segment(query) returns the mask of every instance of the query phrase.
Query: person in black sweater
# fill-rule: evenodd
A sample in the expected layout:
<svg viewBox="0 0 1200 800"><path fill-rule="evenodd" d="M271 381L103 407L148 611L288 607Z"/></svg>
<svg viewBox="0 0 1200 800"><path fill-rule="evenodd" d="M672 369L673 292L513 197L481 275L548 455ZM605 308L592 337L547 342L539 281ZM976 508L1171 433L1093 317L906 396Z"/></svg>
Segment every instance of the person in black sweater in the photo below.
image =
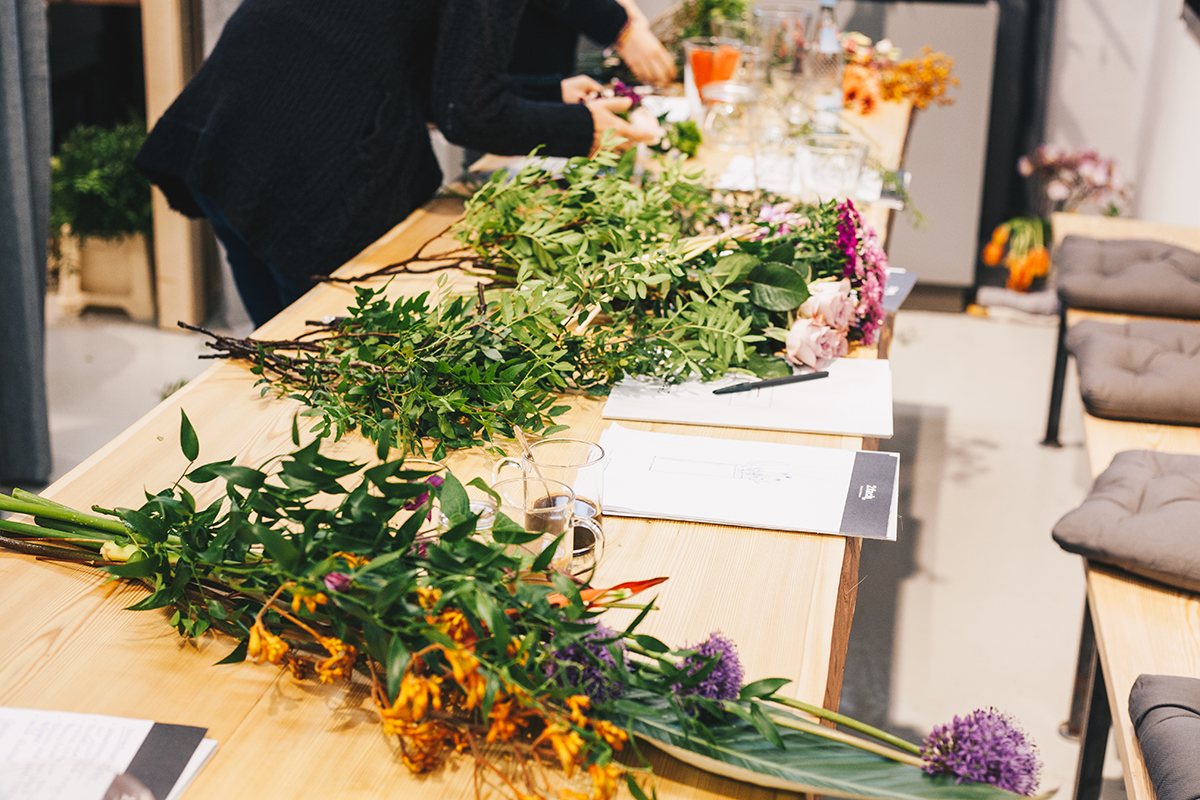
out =
<svg viewBox="0 0 1200 800"><path fill-rule="evenodd" d="M633 0L544 0L529 3L523 12L508 70L525 96L541 98L555 98L561 82L575 75L578 42L581 34L601 47L613 47L639 80L646 84L665 85L675 78L674 60L651 31L649 22ZM600 85L592 82L595 92Z"/></svg>
<svg viewBox="0 0 1200 800"><path fill-rule="evenodd" d="M312 287L316 277L330 273L434 196L442 181L426 123L433 122L452 143L500 154L525 154L540 144L547 155L575 156L591 153L609 128L632 142L645 137L614 114L629 106L622 98L596 99L581 105L531 100L513 94L506 73L524 0L363 0L336 3L325 0L245 0L229 21L209 58L154 127L134 162L163 191L172 207L191 217L208 216L227 253L239 293L257 327Z"/></svg>

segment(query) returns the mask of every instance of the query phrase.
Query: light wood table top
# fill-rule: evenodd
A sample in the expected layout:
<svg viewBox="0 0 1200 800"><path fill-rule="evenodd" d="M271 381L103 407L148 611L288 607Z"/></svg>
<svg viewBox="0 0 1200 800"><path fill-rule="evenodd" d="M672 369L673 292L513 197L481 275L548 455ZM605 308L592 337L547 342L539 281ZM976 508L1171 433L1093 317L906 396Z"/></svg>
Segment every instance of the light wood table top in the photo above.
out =
<svg viewBox="0 0 1200 800"><path fill-rule="evenodd" d="M221 746L187 794L188 799L241 797L348 798L391 796L439 798L473 796L469 759L455 759L433 776L412 777L400 762L396 744L383 736L365 684L327 686L299 683L275 667L249 664L214 666L234 644L209 634L185 643L166 625L167 611L133 612L122 610L145 594L141 588L105 580L87 568L36 561L31 557L0 550L0 634L5 656L0 662L0 705L107 714L206 727ZM859 539L611 517L604 522L609 544L595 582L601 586L629 579L670 576L642 630L677 645L692 643L719 629L738 643L748 681L772 675L792 679L786 693L836 708L854 603ZM291 450L291 418L303 408L295 401L264 396L245 364L221 362L206 371L43 493L71 506L140 506L144 492L171 486L187 466L177 444L181 409L186 410L200 437L202 463L232 457L252 467ZM461 216L459 200L437 200L420 210L347 265L339 274L361 273L406 257ZM662 798L773 797L777 794L698 771L662 755L653 757ZM255 333L258 338L280 339L301 333L307 320L343 312L354 291L350 286L325 283ZM658 424L622 423L643 430L854 449L865 445L860 438ZM576 397L565 419L575 436L594 439L608 423L600 418L602 401ZM463 480L490 472L490 460L479 452L455 452L446 461ZM324 450L334 457L372 459L373 447L353 434ZM389 283L389 295L410 295L434 287L439 276L401 276ZM469 290L473 282L459 274L440 273L450 285ZM195 490L199 503L214 497L215 485Z"/></svg>

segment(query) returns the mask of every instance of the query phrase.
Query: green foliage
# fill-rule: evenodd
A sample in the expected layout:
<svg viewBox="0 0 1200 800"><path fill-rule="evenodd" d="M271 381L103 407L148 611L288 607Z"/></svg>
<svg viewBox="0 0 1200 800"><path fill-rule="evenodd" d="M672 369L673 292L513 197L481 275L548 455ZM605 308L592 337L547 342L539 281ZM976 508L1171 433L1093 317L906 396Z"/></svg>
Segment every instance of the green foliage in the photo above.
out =
<svg viewBox="0 0 1200 800"><path fill-rule="evenodd" d="M132 161L145 139L145 121L134 119L127 123L111 128L79 126L69 134L51 163L51 231L55 236L64 224L69 224L76 236L114 239L136 233L150 234L151 230L151 199L149 181L133 166Z"/></svg>
<svg viewBox="0 0 1200 800"><path fill-rule="evenodd" d="M679 38L683 39L700 36L714 36L713 22L720 20L743 20L748 12L746 0L684 0L690 12L688 23L680 32Z"/></svg>

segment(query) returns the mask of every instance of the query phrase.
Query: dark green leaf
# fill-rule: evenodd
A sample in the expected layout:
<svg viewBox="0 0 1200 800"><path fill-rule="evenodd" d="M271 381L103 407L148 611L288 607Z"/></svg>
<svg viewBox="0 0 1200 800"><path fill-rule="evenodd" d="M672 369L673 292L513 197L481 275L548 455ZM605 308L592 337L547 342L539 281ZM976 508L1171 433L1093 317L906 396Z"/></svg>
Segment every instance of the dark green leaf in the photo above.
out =
<svg viewBox="0 0 1200 800"><path fill-rule="evenodd" d="M198 458L199 452L199 444L196 432L192 424L181 407L180 443L181 449L185 457L189 462L193 462Z"/></svg>
<svg viewBox="0 0 1200 800"><path fill-rule="evenodd" d="M394 702L399 692L401 681L411 659L411 655L398 635L394 634L388 649L386 669L388 702Z"/></svg>
<svg viewBox="0 0 1200 800"><path fill-rule="evenodd" d="M248 648L248 639L242 639L229 655L214 664L216 665L241 663L246 659Z"/></svg>

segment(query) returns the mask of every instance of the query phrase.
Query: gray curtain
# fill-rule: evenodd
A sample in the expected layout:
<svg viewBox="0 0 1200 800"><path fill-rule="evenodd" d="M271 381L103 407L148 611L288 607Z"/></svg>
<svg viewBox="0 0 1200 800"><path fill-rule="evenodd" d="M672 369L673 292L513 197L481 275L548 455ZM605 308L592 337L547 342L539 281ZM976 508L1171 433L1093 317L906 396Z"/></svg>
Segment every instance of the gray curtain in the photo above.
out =
<svg viewBox="0 0 1200 800"><path fill-rule="evenodd" d="M49 479L51 468L44 357L44 300L49 202L50 116L46 15L44 0L0 0L0 483L42 484Z"/></svg>

